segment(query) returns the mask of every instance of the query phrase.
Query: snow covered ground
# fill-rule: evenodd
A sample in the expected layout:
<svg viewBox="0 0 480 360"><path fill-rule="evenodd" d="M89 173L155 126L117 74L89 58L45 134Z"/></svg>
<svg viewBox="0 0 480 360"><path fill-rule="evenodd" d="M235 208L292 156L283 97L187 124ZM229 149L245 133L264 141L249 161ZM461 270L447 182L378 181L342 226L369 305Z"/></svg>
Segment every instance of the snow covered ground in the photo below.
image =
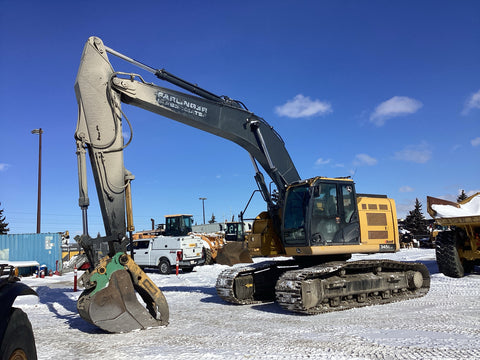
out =
<svg viewBox="0 0 480 360"><path fill-rule="evenodd" d="M170 306L170 322L169 326L122 334L108 334L84 321L76 312L76 301L81 291L73 292L73 273L45 278L25 278L21 280L38 291L39 298L32 296L19 297L15 304L27 313L33 325L39 359L111 359L304 359L480 359L480 274L472 274L461 279L448 278L438 272L433 249L403 249L395 254L354 256L354 260L366 258L386 258L403 261L419 261L427 265L431 273L431 288L427 296L413 300L311 316L291 314L284 311L274 303L244 306L228 305L216 295L215 286L216 276L227 266L215 265L197 267L193 273L167 276L152 271L147 273L164 293Z"/></svg>

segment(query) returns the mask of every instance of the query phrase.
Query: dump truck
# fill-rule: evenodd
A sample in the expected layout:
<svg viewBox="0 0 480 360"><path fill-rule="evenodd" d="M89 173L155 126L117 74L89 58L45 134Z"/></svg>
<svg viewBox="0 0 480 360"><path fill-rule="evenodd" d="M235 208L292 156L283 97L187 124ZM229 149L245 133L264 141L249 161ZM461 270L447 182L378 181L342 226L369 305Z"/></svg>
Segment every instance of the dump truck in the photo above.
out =
<svg viewBox="0 0 480 360"><path fill-rule="evenodd" d="M442 226L445 230L439 231L435 239L435 247L436 259L440 272L447 276L455 278L460 278L473 271L475 265L480 265L480 192L477 193L458 203L438 198L427 196L427 212L434 218L437 225Z"/></svg>

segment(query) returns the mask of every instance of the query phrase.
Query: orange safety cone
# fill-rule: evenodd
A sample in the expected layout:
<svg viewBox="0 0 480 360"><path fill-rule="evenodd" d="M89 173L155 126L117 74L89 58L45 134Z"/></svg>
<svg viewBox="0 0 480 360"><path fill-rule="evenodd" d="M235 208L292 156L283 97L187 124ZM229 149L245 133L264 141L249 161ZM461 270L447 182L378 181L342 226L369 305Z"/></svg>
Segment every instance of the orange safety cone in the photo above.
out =
<svg viewBox="0 0 480 360"><path fill-rule="evenodd" d="M182 252L181 251L177 251L176 262L176 273L177 277L179 273L179 260L182 255Z"/></svg>

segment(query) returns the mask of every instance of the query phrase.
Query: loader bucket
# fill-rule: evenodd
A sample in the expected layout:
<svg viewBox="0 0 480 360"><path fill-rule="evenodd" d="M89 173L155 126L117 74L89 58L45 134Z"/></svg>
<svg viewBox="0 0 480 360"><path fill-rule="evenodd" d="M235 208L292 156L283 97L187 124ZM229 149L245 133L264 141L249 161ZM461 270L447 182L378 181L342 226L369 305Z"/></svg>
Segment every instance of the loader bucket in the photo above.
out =
<svg viewBox="0 0 480 360"><path fill-rule="evenodd" d="M253 262L245 242L227 242L223 247L218 250L216 261L218 264L231 266L240 263L253 263Z"/></svg>

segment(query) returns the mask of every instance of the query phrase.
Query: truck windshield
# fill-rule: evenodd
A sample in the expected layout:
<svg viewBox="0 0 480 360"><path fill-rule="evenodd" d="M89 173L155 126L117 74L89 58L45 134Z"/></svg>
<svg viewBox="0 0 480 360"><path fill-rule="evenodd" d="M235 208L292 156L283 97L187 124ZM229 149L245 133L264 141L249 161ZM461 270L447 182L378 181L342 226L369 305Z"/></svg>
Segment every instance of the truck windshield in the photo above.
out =
<svg viewBox="0 0 480 360"><path fill-rule="evenodd" d="M283 234L285 245L297 245L306 244L305 227L305 216L306 216L309 198L309 189L308 185L296 187L288 191L286 198L284 217L284 230Z"/></svg>

